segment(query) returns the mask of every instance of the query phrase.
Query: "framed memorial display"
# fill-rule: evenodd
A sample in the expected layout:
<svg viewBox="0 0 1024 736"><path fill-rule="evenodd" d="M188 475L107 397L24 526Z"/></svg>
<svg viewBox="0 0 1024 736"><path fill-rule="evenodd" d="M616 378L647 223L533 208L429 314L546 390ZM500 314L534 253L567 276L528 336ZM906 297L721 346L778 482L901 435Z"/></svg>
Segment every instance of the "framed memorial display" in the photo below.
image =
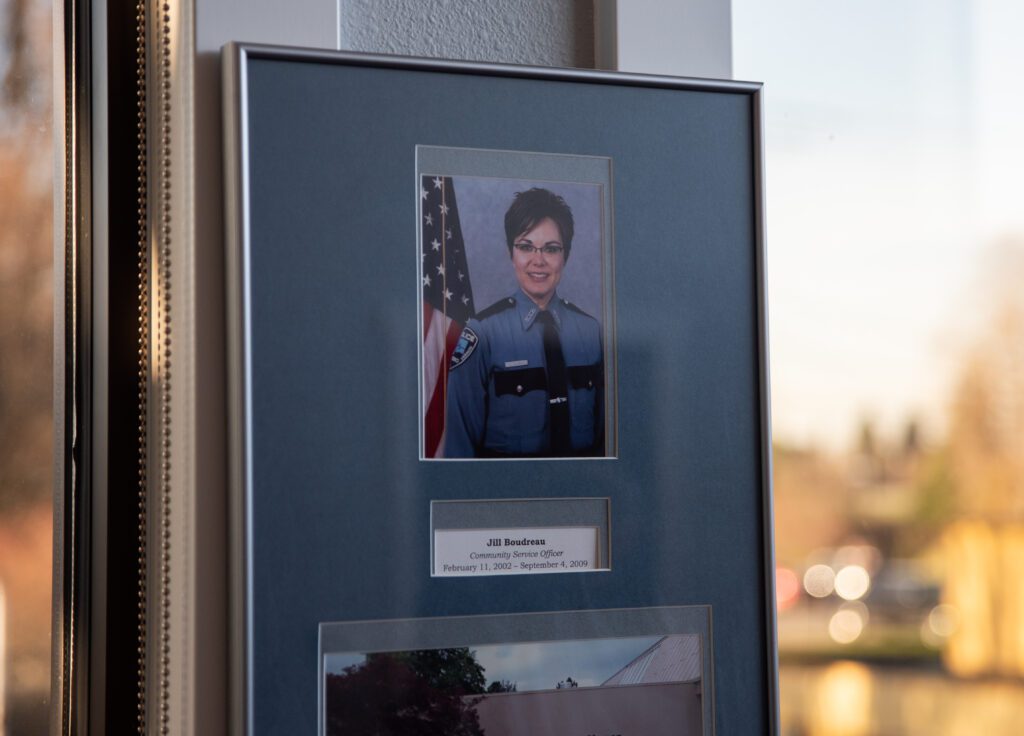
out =
<svg viewBox="0 0 1024 736"><path fill-rule="evenodd" d="M425 60L236 44L224 49L232 466L233 730L240 734L729 734L778 733L763 230L761 94L759 84Z"/></svg>

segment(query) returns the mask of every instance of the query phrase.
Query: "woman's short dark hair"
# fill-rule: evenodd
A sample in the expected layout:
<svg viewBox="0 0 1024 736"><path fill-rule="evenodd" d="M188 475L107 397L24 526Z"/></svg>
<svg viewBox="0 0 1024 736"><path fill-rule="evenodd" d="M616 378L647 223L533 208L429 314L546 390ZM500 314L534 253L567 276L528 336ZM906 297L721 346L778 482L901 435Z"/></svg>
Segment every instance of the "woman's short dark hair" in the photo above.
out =
<svg viewBox="0 0 1024 736"><path fill-rule="evenodd" d="M545 218L550 218L558 227L561 235L565 259L568 260L574 233L574 222L571 209L562 197L546 189L536 187L523 192L517 192L505 215L504 222L507 244L510 256L516 238L534 227Z"/></svg>

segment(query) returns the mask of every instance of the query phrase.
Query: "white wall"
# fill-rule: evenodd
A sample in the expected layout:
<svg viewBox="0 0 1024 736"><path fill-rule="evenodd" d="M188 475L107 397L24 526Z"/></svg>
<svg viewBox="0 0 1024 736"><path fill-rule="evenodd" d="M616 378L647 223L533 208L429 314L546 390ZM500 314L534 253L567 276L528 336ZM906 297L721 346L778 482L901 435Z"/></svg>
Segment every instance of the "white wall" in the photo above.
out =
<svg viewBox="0 0 1024 736"><path fill-rule="evenodd" d="M467 0L459 2L412 0L341 0L339 7L339 48L356 51L520 64L590 68L594 66L593 7L591 2L539 0Z"/></svg>

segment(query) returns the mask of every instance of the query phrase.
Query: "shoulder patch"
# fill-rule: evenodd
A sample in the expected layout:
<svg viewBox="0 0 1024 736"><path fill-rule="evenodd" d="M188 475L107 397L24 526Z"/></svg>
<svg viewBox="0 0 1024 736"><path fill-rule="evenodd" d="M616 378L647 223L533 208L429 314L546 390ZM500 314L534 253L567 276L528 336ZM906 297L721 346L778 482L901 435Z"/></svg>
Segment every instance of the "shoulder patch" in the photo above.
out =
<svg viewBox="0 0 1024 736"><path fill-rule="evenodd" d="M592 319L594 318L576 305L565 299L562 299L563 305L567 308L577 313Z"/></svg>
<svg viewBox="0 0 1024 736"><path fill-rule="evenodd" d="M512 308L515 304L515 300L511 297L507 297L491 305L477 314L476 317L479 320L485 319Z"/></svg>
<svg viewBox="0 0 1024 736"><path fill-rule="evenodd" d="M450 370L457 367L467 360L472 353L479 342L479 338L471 328L467 326L463 330L452 353L449 368Z"/></svg>

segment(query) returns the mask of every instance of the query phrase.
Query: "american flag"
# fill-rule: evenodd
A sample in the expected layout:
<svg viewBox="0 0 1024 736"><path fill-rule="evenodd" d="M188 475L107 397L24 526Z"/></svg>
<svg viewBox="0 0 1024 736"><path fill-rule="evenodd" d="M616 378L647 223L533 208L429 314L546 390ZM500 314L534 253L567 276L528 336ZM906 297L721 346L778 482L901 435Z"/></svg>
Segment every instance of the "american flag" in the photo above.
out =
<svg viewBox="0 0 1024 736"><path fill-rule="evenodd" d="M423 176L421 180L421 276L423 292L423 407L424 449L426 457L443 457L448 372L451 355L463 328L475 311L463 238L460 225L451 177Z"/></svg>

